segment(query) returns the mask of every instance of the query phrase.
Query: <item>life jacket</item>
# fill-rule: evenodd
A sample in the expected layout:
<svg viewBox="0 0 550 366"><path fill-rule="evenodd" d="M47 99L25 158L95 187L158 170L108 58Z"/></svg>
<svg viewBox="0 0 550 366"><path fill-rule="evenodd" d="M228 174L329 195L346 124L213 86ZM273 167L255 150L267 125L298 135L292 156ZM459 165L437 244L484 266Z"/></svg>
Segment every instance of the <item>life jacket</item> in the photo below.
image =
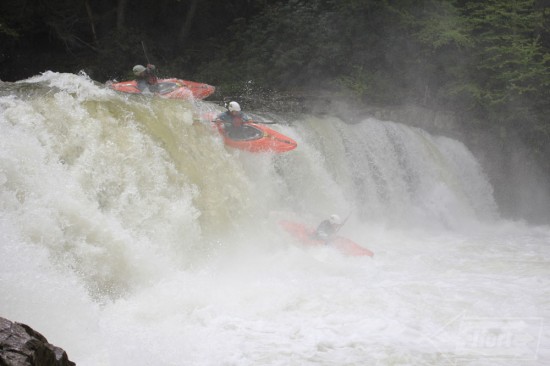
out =
<svg viewBox="0 0 550 366"><path fill-rule="evenodd" d="M232 113L228 111L221 114L218 118L224 122L229 123L234 127L241 127L244 123L251 122L251 119L246 115L242 112L240 112L235 116L231 114Z"/></svg>
<svg viewBox="0 0 550 366"><path fill-rule="evenodd" d="M157 77L152 71L146 70L145 75L145 79L148 84L153 85L158 83L158 81Z"/></svg>
<svg viewBox="0 0 550 366"><path fill-rule="evenodd" d="M240 127L246 122L243 118L243 114L241 112L240 114L236 116L232 116L232 123L234 127Z"/></svg>

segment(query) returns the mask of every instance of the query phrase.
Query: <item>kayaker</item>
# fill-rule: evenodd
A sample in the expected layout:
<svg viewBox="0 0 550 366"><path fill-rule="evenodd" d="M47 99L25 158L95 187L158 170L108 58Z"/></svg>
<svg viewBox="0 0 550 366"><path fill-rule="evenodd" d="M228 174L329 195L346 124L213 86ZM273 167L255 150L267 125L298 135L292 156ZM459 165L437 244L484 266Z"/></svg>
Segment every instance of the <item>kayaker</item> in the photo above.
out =
<svg viewBox="0 0 550 366"><path fill-rule="evenodd" d="M149 63L146 68L142 65L135 65L133 68L133 72L136 77L137 83L138 88L143 92L154 92L158 91L158 80L155 74L156 66Z"/></svg>
<svg viewBox="0 0 550 366"><path fill-rule="evenodd" d="M329 218L321 222L314 233L313 236L314 239L324 241L326 245L333 237L341 226L342 224L341 218L336 214L332 214Z"/></svg>
<svg viewBox="0 0 550 366"><path fill-rule="evenodd" d="M222 113L217 116L214 122L217 123L223 123L224 128L225 132L229 135L229 137L238 139L246 137L246 123L254 122L251 118L242 112L239 103L232 101L228 104L227 111Z"/></svg>

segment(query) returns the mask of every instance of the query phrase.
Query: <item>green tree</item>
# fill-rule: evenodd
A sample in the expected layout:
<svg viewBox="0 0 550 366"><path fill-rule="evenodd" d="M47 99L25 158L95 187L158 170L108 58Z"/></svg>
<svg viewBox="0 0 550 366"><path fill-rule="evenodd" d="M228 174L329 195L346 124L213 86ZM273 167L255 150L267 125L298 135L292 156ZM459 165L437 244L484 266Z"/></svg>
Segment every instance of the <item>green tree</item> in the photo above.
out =
<svg viewBox="0 0 550 366"><path fill-rule="evenodd" d="M540 156L549 153L550 137L550 123L548 119L550 112L550 54L541 41L541 35L544 31L544 7L538 7L534 0L499 1L492 0L484 2L469 2L464 7L464 13L472 28L472 35L476 41L472 54L472 61L470 68L473 77L470 82L462 84L479 104L479 109L485 120L500 131L501 143L506 144L509 136L517 135L531 147L533 153ZM548 166L548 159L541 159Z"/></svg>
<svg viewBox="0 0 550 366"><path fill-rule="evenodd" d="M549 53L541 47L539 34L543 26L543 13L534 7L535 0L496 1L492 0L484 2L470 2L465 7L465 13L472 28L472 34L476 40L475 55L473 67L477 72L476 78L480 91L477 97L481 103L485 105L498 107L516 100L537 97L550 85L549 60Z"/></svg>

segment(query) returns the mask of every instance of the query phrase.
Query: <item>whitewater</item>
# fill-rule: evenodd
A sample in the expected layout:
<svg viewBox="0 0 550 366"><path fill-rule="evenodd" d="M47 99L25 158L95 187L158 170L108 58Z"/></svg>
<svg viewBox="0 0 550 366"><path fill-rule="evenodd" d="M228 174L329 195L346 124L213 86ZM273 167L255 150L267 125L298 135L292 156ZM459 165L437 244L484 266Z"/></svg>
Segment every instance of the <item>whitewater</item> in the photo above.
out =
<svg viewBox="0 0 550 366"><path fill-rule="evenodd" d="M49 342L64 349L78 366L299 365L550 365L550 227L502 219L490 184L480 163L463 142L402 124L368 117L350 124L344 116L268 115L278 123L269 126L299 142L296 150L281 154L254 154L226 147L218 133L208 124L200 121L201 113L223 110L209 101L180 101L117 93L83 75L48 72L26 80L0 85L0 316L28 325L45 335ZM348 257L328 247L304 247L280 227L279 220L299 221L314 226L334 212L348 219L339 233L376 253L373 257Z"/></svg>

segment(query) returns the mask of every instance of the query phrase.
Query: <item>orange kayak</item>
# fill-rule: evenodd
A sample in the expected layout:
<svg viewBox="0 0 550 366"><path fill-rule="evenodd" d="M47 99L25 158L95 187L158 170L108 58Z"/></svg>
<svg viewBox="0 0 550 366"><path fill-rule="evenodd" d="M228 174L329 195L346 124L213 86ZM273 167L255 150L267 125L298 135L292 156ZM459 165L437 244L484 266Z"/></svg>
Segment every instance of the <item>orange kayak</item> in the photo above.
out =
<svg viewBox="0 0 550 366"><path fill-rule="evenodd" d="M207 84L172 78L167 79L158 79L158 92L152 93L162 97L172 99L181 99L185 100L194 99L203 99L214 93L215 87ZM137 86L137 81L133 80L114 83L112 82L107 82L107 85L112 89L122 92L134 94L141 94L142 92Z"/></svg>
<svg viewBox="0 0 550 366"><path fill-rule="evenodd" d="M223 137L225 145L255 153L264 152L272 152L281 153L293 150L297 147L296 141L278 132L263 125L252 123L247 123L242 126L241 132L237 135L234 134L232 130L226 131L221 124L217 124L216 126L219 132Z"/></svg>
<svg viewBox="0 0 550 366"><path fill-rule="evenodd" d="M367 256L372 257L374 253L351 240L343 237L337 236L335 237L327 244L323 241L314 238L313 236L315 229L301 223L284 220L278 222L285 230L291 234L303 244L306 246L321 246L328 245L329 247L333 247L337 249L342 253L349 256Z"/></svg>

